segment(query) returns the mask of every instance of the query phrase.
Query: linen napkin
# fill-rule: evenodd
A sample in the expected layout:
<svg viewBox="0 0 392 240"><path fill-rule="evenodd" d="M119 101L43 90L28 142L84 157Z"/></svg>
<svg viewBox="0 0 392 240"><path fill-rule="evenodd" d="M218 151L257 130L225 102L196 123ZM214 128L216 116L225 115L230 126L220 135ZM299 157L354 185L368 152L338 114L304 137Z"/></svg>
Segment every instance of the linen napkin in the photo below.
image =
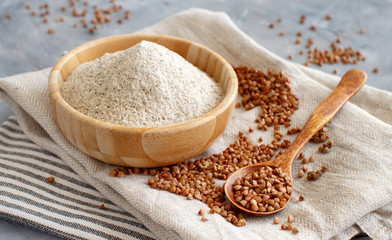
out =
<svg viewBox="0 0 392 240"><path fill-rule="evenodd" d="M183 197L164 191L152 189L146 184L148 176L133 175L122 178L111 178L109 173L113 166L98 161L87 156L75 148L63 137L54 120L49 103L48 82L49 68L41 71L13 76L0 80L1 95L12 107L17 120L28 137L39 146L59 156L65 164L117 206L134 216L157 236L164 239L348 239L361 232L365 232L374 239L388 239L392 234L392 148L392 93L365 86L337 115L328 126L328 134L334 142L334 146L328 154L317 153L317 144L308 143L303 150L306 156L315 155L316 161L308 166L312 169L318 169L323 163L329 170L317 181L294 178L294 193L292 202L282 211L272 216L261 217L245 216L248 224L244 227L235 227L218 214L207 214L208 222L202 222L197 214L200 208L208 209L206 205L196 200L187 200ZM282 70L292 78L292 90L299 98L300 107L292 117L292 125L301 127L315 107L327 96L339 81L337 77L284 60L260 46L237 28L226 14L197 9L190 9L168 18L159 23L141 31L141 33L163 34L181 37L203 44L220 54L233 65L247 64L265 71L269 68L278 71ZM237 139L238 130L245 131L251 126L260 109L256 108L250 111L235 109L230 124L222 136L202 156L220 152ZM289 214L294 215L296 221L292 223L301 232L297 234L281 230L279 225L273 225L272 218L279 217L283 223ZM249 137L255 141L261 135L266 143L272 139L272 131L251 133ZM302 166L297 160L293 166L294 175ZM302 202L297 201L299 194L305 195L306 200Z"/></svg>

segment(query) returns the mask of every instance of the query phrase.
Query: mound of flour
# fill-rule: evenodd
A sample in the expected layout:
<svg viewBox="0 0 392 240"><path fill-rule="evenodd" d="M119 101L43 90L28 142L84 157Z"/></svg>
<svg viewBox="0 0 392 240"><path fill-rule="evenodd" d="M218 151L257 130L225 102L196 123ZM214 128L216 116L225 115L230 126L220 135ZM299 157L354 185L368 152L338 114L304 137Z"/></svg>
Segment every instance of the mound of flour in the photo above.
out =
<svg viewBox="0 0 392 240"><path fill-rule="evenodd" d="M208 112L218 105L225 95L219 85L203 72L176 53L160 45L147 41L143 41L128 49L110 54L106 54L100 58L83 64L74 69L62 86L61 93L65 100L78 111L93 118L106 122L125 126L142 127L164 126L184 122L198 117Z"/></svg>

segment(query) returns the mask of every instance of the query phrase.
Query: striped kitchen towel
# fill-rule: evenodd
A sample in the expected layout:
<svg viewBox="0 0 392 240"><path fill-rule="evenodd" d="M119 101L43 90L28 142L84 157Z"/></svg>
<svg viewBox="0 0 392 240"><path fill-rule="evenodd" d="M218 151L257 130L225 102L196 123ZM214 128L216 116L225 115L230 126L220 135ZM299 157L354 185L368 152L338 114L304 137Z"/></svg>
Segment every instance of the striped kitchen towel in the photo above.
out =
<svg viewBox="0 0 392 240"><path fill-rule="evenodd" d="M148 230L138 219L118 208L82 179L57 156L43 149L28 139L20 127L14 116L12 116L0 126L0 218L17 222L30 227L42 230L66 239L156 239L153 233ZM50 183L47 178L54 177L54 181Z"/></svg>

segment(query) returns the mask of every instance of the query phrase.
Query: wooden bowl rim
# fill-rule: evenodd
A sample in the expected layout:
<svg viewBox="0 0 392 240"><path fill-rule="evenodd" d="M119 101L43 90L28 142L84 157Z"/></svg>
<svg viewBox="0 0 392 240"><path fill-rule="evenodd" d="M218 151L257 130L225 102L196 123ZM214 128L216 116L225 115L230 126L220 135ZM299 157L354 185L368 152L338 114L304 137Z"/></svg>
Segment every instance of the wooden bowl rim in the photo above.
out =
<svg viewBox="0 0 392 240"><path fill-rule="evenodd" d="M172 130L180 131L180 130L203 124L213 118L217 117L232 105L236 98L238 90L238 79L234 70L228 62L216 52L202 45L189 40L177 37L157 34L122 34L101 38L87 42L73 49L60 58L53 67L49 76L49 82L50 98L51 100L55 99L57 104L81 121L99 127L122 132L144 132L150 130L165 132ZM99 45L103 45L107 42L126 38L140 38L147 39L154 38L169 39L186 43L205 50L216 56L219 61L221 61L228 72L230 76L230 81L227 87L227 92L221 102L215 107L207 113L194 119L181 123L163 126L149 127L131 127L109 123L92 118L78 111L66 102L60 93L57 82L57 77L65 63L72 57L78 53L95 46Z"/></svg>

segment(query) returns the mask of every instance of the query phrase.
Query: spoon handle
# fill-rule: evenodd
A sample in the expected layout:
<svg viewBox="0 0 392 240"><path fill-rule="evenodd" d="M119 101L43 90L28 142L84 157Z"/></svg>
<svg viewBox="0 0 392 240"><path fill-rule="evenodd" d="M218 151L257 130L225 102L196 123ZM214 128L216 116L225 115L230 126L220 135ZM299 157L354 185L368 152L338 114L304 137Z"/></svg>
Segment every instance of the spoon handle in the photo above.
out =
<svg viewBox="0 0 392 240"><path fill-rule="evenodd" d="M316 133L327 123L332 119L343 106L365 83L367 79L367 75L364 71L357 69L351 69L343 76L341 80L337 86L329 96L322 102L316 108L312 113L298 136L287 150L288 155L292 156L293 161L295 157L305 144L310 140L312 136ZM291 162L286 164L291 166Z"/></svg>

